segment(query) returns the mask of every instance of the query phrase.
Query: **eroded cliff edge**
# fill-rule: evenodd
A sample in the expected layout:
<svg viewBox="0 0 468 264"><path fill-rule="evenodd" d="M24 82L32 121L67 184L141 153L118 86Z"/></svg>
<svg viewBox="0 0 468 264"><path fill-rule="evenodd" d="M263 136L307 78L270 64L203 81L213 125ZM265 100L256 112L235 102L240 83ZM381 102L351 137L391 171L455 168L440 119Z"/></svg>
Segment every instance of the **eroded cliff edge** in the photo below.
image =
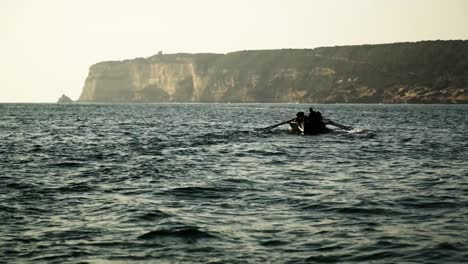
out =
<svg viewBox="0 0 468 264"><path fill-rule="evenodd" d="M459 41L428 41L412 43L331 47L301 50L295 49L274 50L242 51L225 54L160 54L147 58L139 58L131 60L103 62L91 66L79 102L301 102L324 103L468 103L468 41Z"/></svg>

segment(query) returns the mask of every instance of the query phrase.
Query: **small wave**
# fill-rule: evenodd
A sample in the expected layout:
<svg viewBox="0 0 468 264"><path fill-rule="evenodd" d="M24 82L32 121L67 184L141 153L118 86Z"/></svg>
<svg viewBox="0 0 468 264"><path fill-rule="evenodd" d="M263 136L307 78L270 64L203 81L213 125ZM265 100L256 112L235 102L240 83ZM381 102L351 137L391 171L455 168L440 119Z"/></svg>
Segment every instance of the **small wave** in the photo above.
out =
<svg viewBox="0 0 468 264"><path fill-rule="evenodd" d="M353 214L374 215L396 215L400 213L394 210L383 208L376 208L356 207L343 207L345 208L340 208L334 209L336 212L346 214Z"/></svg>
<svg viewBox="0 0 468 264"><path fill-rule="evenodd" d="M34 184L19 182L10 182L4 185L6 186L4 187L8 188L20 190L27 190L34 189L38 188L38 186Z"/></svg>
<svg viewBox="0 0 468 264"><path fill-rule="evenodd" d="M83 183L74 183L68 185L56 188L55 190L62 193L83 192L88 192L93 190L94 188L87 184Z"/></svg>
<svg viewBox="0 0 468 264"><path fill-rule="evenodd" d="M23 237L18 237L4 240L6 241L16 243L31 244L41 242L41 240L39 239L34 237L22 236Z"/></svg>
<svg viewBox="0 0 468 264"><path fill-rule="evenodd" d="M346 247L345 246L344 244L334 244L332 245L325 245L318 248L315 250L322 252L331 252L341 250Z"/></svg>
<svg viewBox="0 0 468 264"><path fill-rule="evenodd" d="M202 187L195 186L193 187L184 187L172 189L167 191L167 193L172 195L185 197L186 198L191 197L189 198L194 198L215 199L225 198L227 197L226 193L232 191L231 189L227 188Z"/></svg>
<svg viewBox="0 0 468 264"><path fill-rule="evenodd" d="M339 262L343 260L343 256L341 255L326 255L320 254L322 255L311 256L305 259L306 262L311 262L324 263L322 262L329 263L334 263Z"/></svg>
<svg viewBox="0 0 468 264"><path fill-rule="evenodd" d="M267 247L276 246L282 246L287 244L287 242L279 240L268 240L260 242L260 245Z"/></svg>
<svg viewBox="0 0 468 264"><path fill-rule="evenodd" d="M242 184L253 185L256 183L253 181L248 179L238 178L223 178L222 181L229 183Z"/></svg>
<svg viewBox="0 0 468 264"><path fill-rule="evenodd" d="M52 230L44 233L44 235L40 237L40 239L45 240L52 240L56 239L67 240L90 240L98 236L102 235L102 230L97 228L88 228L82 227L84 228L65 229L67 230L52 231Z"/></svg>
<svg viewBox="0 0 468 264"><path fill-rule="evenodd" d="M199 135L195 138L192 138L190 143L184 142L186 147L196 147L214 145L226 143L234 141L238 141L241 139L247 139L251 132L245 131L230 131L232 132L207 133ZM178 146L182 145L179 141Z"/></svg>
<svg viewBox="0 0 468 264"><path fill-rule="evenodd" d="M407 138L403 138L399 141L404 142L409 142L413 140L413 138L411 137L405 137Z"/></svg>
<svg viewBox="0 0 468 264"><path fill-rule="evenodd" d="M338 204L321 204L317 203L313 204L307 203L299 203L297 206L302 210L311 210L324 212L345 214L368 215L399 215L403 212L388 208L376 207L375 206L371 207L368 205L365 206L358 204L351 206L346 207L342 207Z"/></svg>
<svg viewBox="0 0 468 264"><path fill-rule="evenodd" d="M391 259L400 256L399 254L392 251L388 251L384 250L386 251L368 252L364 251L364 252L347 259L347 260L352 261L360 261L358 262L365 261L371 261L376 260Z"/></svg>
<svg viewBox="0 0 468 264"><path fill-rule="evenodd" d="M40 261L38 262L42 262L44 261L50 263L50 262L55 263L61 263L65 262L66 259L70 259L88 256L90 255L90 253L79 250L78 250L63 254L49 254L42 256L36 257L32 259L35 262ZM38 254L41 252L37 252Z"/></svg>
<svg viewBox="0 0 468 264"><path fill-rule="evenodd" d="M61 167L65 168L74 167L79 167L84 165L84 164L80 162L75 162L67 161L65 162L60 162L52 163L51 166L54 167Z"/></svg>
<svg viewBox="0 0 468 264"><path fill-rule="evenodd" d="M7 213L13 213L17 212L17 209L14 207L4 205L0 204L0 213L6 212Z"/></svg>
<svg viewBox="0 0 468 264"><path fill-rule="evenodd" d="M451 201L438 201L434 199L436 198L430 197L432 198L423 199L405 198L395 202L398 204L403 207L409 208L424 209L439 209L456 208L461 207L463 206L459 203Z"/></svg>
<svg viewBox="0 0 468 264"><path fill-rule="evenodd" d="M42 146L37 144L33 146L30 150L32 152L39 152L43 150Z"/></svg>
<svg viewBox="0 0 468 264"><path fill-rule="evenodd" d="M176 227L167 229L163 229L151 231L138 236L138 239L147 240L151 239L166 238L177 238L182 239L189 242L195 242L200 239L211 238L215 238L216 236L209 233L201 230L197 227L183 226L185 227Z"/></svg>
<svg viewBox="0 0 468 264"><path fill-rule="evenodd" d="M447 242L442 242L430 247L426 247L422 248L415 252L411 254L406 255L402 258L406 260L406 261L410 260L417 263L420 259L430 257L433 262L431 263L466 263L467 256L466 251L466 244L461 243Z"/></svg>
<svg viewBox="0 0 468 264"><path fill-rule="evenodd" d="M248 154L252 154L257 155L264 157L277 156L287 156L287 154L283 151L276 151L260 149L250 149L252 150L248 150L242 155L249 156Z"/></svg>
<svg viewBox="0 0 468 264"><path fill-rule="evenodd" d="M297 205L300 209L301 211L304 210L310 210L317 211L326 210L330 210L331 206L328 205L315 203L313 204L301 202L298 202Z"/></svg>
<svg viewBox="0 0 468 264"><path fill-rule="evenodd" d="M150 212L147 212L137 217L140 219L146 221L152 221L164 218L168 218L172 216L171 215L162 211L158 210L154 210Z"/></svg>
<svg viewBox="0 0 468 264"><path fill-rule="evenodd" d="M459 251L461 252L466 250L466 245L462 243L455 243L443 242L438 244L432 249L436 250L449 251Z"/></svg>

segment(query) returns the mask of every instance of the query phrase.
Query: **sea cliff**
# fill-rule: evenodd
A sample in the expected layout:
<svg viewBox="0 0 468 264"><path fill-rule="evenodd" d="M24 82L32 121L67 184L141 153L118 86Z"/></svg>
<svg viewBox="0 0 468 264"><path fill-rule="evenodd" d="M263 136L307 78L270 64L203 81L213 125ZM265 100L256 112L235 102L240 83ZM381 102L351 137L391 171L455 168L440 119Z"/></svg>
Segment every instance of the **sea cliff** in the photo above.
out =
<svg viewBox="0 0 468 264"><path fill-rule="evenodd" d="M296 49L241 51L224 54L160 54L147 58L139 58L130 60L101 62L91 66L81 95L78 101L83 102L298 102L321 103L468 103L468 41L428 41L409 43L331 47L325 47L313 49Z"/></svg>

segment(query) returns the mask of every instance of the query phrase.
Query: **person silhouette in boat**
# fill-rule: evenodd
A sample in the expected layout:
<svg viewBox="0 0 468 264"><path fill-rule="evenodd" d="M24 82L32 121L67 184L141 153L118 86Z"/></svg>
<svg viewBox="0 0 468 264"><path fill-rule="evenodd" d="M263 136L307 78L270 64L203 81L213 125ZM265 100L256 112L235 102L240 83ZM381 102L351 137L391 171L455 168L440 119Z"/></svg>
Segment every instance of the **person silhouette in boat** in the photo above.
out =
<svg viewBox="0 0 468 264"><path fill-rule="evenodd" d="M318 111L314 111L313 108L309 108L309 112L308 116L305 117L304 126L304 134L312 135L322 133L326 131L326 126L323 120L321 113Z"/></svg>
<svg viewBox="0 0 468 264"><path fill-rule="evenodd" d="M309 116L315 116L315 117L317 121L322 121L323 123L323 120L321 112L317 111L314 111L312 107L310 108L309 109Z"/></svg>
<svg viewBox="0 0 468 264"><path fill-rule="evenodd" d="M296 114L296 118L293 121L289 122L290 128L290 132L294 134L303 134L304 132L304 126L305 116L304 112L299 112Z"/></svg>

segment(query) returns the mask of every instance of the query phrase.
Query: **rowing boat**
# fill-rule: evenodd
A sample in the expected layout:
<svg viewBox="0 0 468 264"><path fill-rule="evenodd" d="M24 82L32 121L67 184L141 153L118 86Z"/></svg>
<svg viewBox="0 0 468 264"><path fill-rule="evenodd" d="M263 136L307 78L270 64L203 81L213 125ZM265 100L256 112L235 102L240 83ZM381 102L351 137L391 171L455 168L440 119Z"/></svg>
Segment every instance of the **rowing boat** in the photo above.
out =
<svg viewBox="0 0 468 264"><path fill-rule="evenodd" d="M333 131L325 126L324 126L320 128L309 129L304 129L304 127L298 123L296 122L290 122L289 132L292 134L303 135L301 134L308 135L315 135L328 133Z"/></svg>

